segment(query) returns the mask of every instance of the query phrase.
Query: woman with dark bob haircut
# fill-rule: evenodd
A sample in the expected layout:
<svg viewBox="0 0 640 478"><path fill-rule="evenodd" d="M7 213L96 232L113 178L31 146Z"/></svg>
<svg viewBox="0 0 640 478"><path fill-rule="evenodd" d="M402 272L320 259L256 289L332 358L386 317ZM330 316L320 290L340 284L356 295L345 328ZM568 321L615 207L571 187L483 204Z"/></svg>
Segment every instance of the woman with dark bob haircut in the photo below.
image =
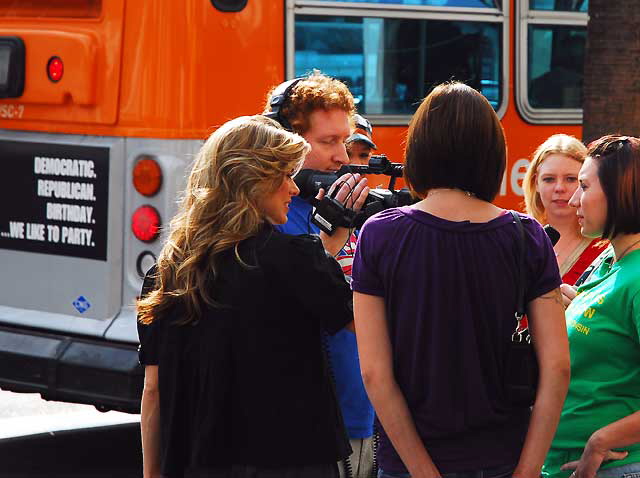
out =
<svg viewBox="0 0 640 478"><path fill-rule="evenodd" d="M640 138L609 135L592 143L578 177L580 185L569 202L576 209L582 233L585 237L610 239L612 248L585 284L577 288L577 295L566 310L566 321L570 345L572 378L555 437L544 467L545 475L556 478L572 475L577 478L640 476L640 192Z"/></svg>
<svg viewBox="0 0 640 478"><path fill-rule="evenodd" d="M534 408L509 401L504 387L507 353L515 326L521 235L513 214L491 204L500 187L506 159L505 135L490 103L476 90L458 82L439 85L425 98L411 121L407 137L405 179L420 200L416 205L386 210L372 217L362 229L353 266L354 310L362 376L382 427L379 455L380 477L432 477L443 476L496 478L500 477L537 478L555 430L569 380L569 358L558 268L552 245L540 225L530 217L519 214L524 231L525 255L523 271L526 279L525 297L540 373Z"/></svg>

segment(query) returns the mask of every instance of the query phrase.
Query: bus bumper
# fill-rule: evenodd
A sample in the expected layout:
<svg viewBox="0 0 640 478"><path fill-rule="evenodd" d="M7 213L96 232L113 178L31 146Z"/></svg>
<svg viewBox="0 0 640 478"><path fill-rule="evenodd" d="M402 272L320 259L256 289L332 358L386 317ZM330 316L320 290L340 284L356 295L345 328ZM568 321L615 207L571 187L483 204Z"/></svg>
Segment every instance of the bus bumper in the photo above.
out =
<svg viewBox="0 0 640 478"><path fill-rule="evenodd" d="M117 410L132 413L140 413L140 401L143 385L144 370L138 361L137 346L130 344L123 344L56 334L47 334L24 329L9 327L0 327L0 388L10 391L40 393L44 399L94 405L101 410Z"/></svg>

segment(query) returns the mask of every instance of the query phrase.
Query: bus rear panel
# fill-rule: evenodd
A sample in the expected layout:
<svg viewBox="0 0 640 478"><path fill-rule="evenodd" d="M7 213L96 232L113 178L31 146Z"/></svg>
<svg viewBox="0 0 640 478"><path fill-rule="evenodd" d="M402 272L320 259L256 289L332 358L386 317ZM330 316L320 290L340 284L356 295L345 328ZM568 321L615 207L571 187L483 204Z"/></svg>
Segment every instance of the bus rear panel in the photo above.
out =
<svg viewBox="0 0 640 478"><path fill-rule="evenodd" d="M162 246L163 233L175 210L188 168L202 141L219 125L232 118L261 112L269 89L284 80L317 69L345 81L355 96L358 110L372 121L377 151L400 163L408 122L420 101L436 83L452 79L465 81L483 93L495 108L506 131L509 158L497 205L522 209L522 180L534 148L558 131L580 136L582 74L560 75L583 60L588 1L531 0L498 2L491 0L204 0L143 2L130 0L32 0L0 5L0 302L0 388L22 392L38 392L49 399L92 404L101 408L138 412L143 373L137 359L137 337L134 305L144 272L153 264Z"/></svg>

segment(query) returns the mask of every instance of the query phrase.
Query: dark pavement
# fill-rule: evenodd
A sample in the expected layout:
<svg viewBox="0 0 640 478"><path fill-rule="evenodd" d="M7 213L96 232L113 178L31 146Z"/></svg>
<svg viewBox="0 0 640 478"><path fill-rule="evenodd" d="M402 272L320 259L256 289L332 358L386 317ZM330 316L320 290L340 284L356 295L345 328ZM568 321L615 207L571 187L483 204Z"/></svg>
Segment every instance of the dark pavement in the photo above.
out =
<svg viewBox="0 0 640 478"><path fill-rule="evenodd" d="M108 478L119 478L140 477L142 473L142 462L140 438L140 427L137 422L100 427L44 433L35 435L0 439L0 478Z"/></svg>

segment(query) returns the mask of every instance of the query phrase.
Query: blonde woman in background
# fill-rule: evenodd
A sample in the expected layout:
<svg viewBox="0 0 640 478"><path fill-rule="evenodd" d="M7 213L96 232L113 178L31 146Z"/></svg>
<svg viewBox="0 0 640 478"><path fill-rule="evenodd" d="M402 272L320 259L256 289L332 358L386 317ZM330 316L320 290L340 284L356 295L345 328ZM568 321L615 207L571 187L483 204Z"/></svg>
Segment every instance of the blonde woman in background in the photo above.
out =
<svg viewBox="0 0 640 478"><path fill-rule="evenodd" d="M563 282L573 286L585 270L607 246L608 242L597 239L586 238L581 234L575 209L569 205L569 201L578 186L578 173L586 155L587 148L576 138L563 134L557 134L551 136L537 148L523 181L526 212L543 224L549 224L560 233L560 238L554 247Z"/></svg>

